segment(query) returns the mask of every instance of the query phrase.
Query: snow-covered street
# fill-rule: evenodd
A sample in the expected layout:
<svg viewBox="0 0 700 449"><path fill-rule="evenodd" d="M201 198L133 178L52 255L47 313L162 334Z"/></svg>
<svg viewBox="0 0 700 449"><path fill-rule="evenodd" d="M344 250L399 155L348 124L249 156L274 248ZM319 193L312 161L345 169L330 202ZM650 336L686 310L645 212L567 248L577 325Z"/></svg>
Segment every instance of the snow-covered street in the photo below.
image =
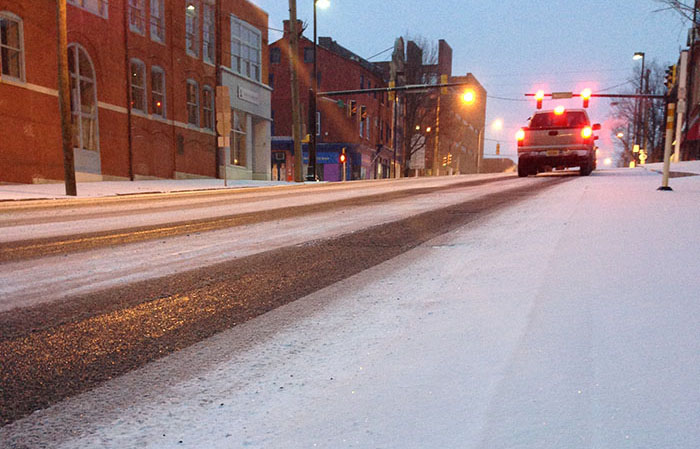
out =
<svg viewBox="0 0 700 449"><path fill-rule="evenodd" d="M655 448L694 449L700 446L700 338L700 176L672 178L673 192L658 192L661 175L642 168L603 170L558 185L488 217L444 235L381 264L56 405L0 428L0 447L115 448L550 448ZM700 163L675 165L676 171L700 172Z"/></svg>

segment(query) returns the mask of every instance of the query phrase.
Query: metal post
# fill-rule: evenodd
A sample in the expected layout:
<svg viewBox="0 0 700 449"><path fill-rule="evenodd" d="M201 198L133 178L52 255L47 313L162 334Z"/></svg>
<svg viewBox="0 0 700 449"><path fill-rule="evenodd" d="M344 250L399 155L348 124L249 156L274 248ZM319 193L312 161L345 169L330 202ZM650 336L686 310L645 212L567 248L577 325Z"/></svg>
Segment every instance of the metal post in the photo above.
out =
<svg viewBox="0 0 700 449"><path fill-rule="evenodd" d="M398 94L395 94L393 108L393 147L394 151L393 158L393 162L394 178L398 178L398 171L396 166L397 146L397 135L398 109Z"/></svg>
<svg viewBox="0 0 700 449"><path fill-rule="evenodd" d="M129 8L130 6L128 2L124 2L123 11L124 52L125 76L125 81L126 89L125 91L127 111L127 147L128 163L129 177L130 181L134 181L133 156L133 143L132 120L132 109L131 86L132 81L130 64L129 41L130 30L129 27Z"/></svg>
<svg viewBox="0 0 700 449"><path fill-rule="evenodd" d="M635 144L639 145L640 149L642 147L642 143L640 140L640 136L643 132L643 128L644 124L642 119L643 99L639 99L638 116L637 118L638 124L635 137ZM640 76L640 80L639 93L644 95L644 90L643 86L645 65L645 54L642 54L642 62Z"/></svg>
<svg viewBox="0 0 700 449"><path fill-rule="evenodd" d="M685 50L681 52L680 59L678 89L677 104L676 108L677 116L676 122L675 143L673 159L673 162L680 162L680 152L682 140L682 134L683 126L685 126L685 119L688 101L687 100L691 89L687 89L688 79L688 66L689 52Z"/></svg>
<svg viewBox="0 0 700 449"><path fill-rule="evenodd" d="M477 139L477 156L476 173L478 174L480 173L481 155L481 141L482 139L483 129L479 129Z"/></svg>
<svg viewBox="0 0 700 449"><path fill-rule="evenodd" d="M433 176L439 176L439 140L440 118L441 94L438 90L438 95L436 113L436 118L435 141L435 151L433 163Z"/></svg>
<svg viewBox="0 0 700 449"><path fill-rule="evenodd" d="M309 112L309 160L306 181L314 181L317 179L316 174L316 149L317 109L317 100L316 96L317 88L317 6L317 0L313 0L313 73L311 82Z"/></svg>
<svg viewBox="0 0 700 449"><path fill-rule="evenodd" d="M658 190L666 191L673 190L669 186L670 164L672 140L673 138L673 128L675 112L675 103L669 103L667 109L667 115L666 130L664 152L664 162L663 169L662 186L657 189Z"/></svg>
<svg viewBox="0 0 700 449"><path fill-rule="evenodd" d="M292 131L294 150L295 182L301 182L303 179L303 157L301 148L300 133L300 111L299 90L297 73L298 65L298 42L297 27L296 0L289 0L290 18L290 49L289 54L291 85L292 115Z"/></svg>
<svg viewBox="0 0 700 449"><path fill-rule="evenodd" d="M66 7L66 0L57 0L57 10L56 8L58 37L57 42L58 76L58 83L59 105L61 120L62 142L66 196L77 196L72 129L72 115L70 99L70 89L67 46L67 30Z"/></svg>

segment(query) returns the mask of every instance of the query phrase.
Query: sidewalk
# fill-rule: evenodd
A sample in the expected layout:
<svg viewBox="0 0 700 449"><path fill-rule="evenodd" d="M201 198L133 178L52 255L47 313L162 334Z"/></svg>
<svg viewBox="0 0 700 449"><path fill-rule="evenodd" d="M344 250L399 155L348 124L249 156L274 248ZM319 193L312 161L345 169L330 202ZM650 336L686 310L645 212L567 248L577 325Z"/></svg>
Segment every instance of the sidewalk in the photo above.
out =
<svg viewBox="0 0 700 449"><path fill-rule="evenodd" d="M165 180L113 181L91 182L81 182L77 184L77 198L90 198L151 193L165 193L198 190L221 189L227 188L232 189L273 186L290 185L298 184L292 182L276 181L229 180L226 187L222 179L207 178L205 179ZM65 196L65 186L62 182L51 184L0 184L0 201L34 200L43 199L69 199L75 197ZM700 161L688 161L671 164L671 172L679 174L695 174L700 175ZM663 169L663 163L655 163L644 166L645 170L661 173Z"/></svg>
<svg viewBox="0 0 700 449"><path fill-rule="evenodd" d="M670 171L671 175L676 174L676 176L684 174L691 174L700 175L700 161L683 161L678 163L672 163L670 167ZM663 163L654 163L643 166L647 170L661 174L663 173Z"/></svg>
<svg viewBox="0 0 700 449"><path fill-rule="evenodd" d="M160 180L119 181L81 182L77 184L77 198L88 198L127 195L154 193L165 193L183 191L219 189L232 189L286 185L292 185L296 183L276 181L229 180L226 187L222 179L206 178L208 179ZM51 199L67 199L75 197L65 196L65 185L61 183L53 183L51 184L0 184L0 201Z"/></svg>

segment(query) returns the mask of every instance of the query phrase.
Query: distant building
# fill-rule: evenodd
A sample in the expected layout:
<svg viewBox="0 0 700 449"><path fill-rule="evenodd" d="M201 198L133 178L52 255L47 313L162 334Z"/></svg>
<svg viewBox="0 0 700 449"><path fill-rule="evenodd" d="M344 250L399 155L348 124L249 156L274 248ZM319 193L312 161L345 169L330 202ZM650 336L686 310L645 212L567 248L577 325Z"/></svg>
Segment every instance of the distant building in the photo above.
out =
<svg viewBox="0 0 700 449"><path fill-rule="evenodd" d="M339 157L344 148L348 158L346 179L366 179L385 178L390 176L395 156L392 140L392 105L386 92L345 95L318 98L317 121L317 175L322 180L337 181L342 179L342 166L339 162ZM289 22L285 20L283 37L270 45L270 75L269 84L274 88L272 96L272 110L274 121L272 143L272 179L292 180L294 171L289 58L290 51L289 36ZM388 86L381 70L376 66L343 47L329 37L321 37L318 42L317 59L319 92L360 89L382 88ZM303 36L299 41L299 52L298 56L302 130L303 136L313 131L308 129L309 94L313 67L313 42ZM308 159L308 145L303 143L304 171L306 175Z"/></svg>
<svg viewBox="0 0 700 449"><path fill-rule="evenodd" d="M405 175L440 175L464 173L476 173L478 163L483 160L485 119L487 92L472 73L461 76L452 76L452 49L446 41L439 39L436 54L424 54L430 49L423 49L415 41L408 41L403 52L403 41L396 46L402 50L392 56L392 61L379 63L386 75L391 71L397 85L460 83L465 85L441 89L436 88L420 93L399 93L401 119L405 123L400 132ZM474 92L473 104L464 104L463 94L467 89Z"/></svg>
<svg viewBox="0 0 700 449"><path fill-rule="evenodd" d="M229 177L269 179L270 90L264 83L267 79L267 14L247 0L68 0L68 57L70 66L74 153L77 180L102 180L205 177L221 176L225 166ZM4 0L0 5L0 22L2 26L0 92L0 182L30 183L60 181L64 176L57 86L56 25L55 3L36 0ZM217 152L215 95L219 84L230 87L233 128L231 137L233 152Z"/></svg>

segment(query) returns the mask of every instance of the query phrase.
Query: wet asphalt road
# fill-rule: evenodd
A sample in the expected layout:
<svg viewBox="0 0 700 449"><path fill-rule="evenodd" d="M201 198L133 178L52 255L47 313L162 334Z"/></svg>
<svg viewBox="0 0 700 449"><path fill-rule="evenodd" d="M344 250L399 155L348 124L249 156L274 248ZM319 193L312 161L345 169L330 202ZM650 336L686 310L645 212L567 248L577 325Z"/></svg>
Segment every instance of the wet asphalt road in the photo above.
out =
<svg viewBox="0 0 700 449"><path fill-rule="evenodd" d="M372 227L332 239L283 248L161 278L122 286L60 302L0 313L0 424L4 425L143 365L151 361L205 339L210 336L388 260L437 236L473 222L573 177L542 177L537 182L407 218L391 224ZM0 261L39 257L43 253L58 254L130 242L254 223L352 205L365 204L437 191L434 187L418 191L390 193L312 206L293 207L260 213L78 236L67 239L46 239L3 246L0 252ZM491 182L515 183L518 179L500 178L499 180L469 181L469 185ZM436 189L465 187L465 183Z"/></svg>

